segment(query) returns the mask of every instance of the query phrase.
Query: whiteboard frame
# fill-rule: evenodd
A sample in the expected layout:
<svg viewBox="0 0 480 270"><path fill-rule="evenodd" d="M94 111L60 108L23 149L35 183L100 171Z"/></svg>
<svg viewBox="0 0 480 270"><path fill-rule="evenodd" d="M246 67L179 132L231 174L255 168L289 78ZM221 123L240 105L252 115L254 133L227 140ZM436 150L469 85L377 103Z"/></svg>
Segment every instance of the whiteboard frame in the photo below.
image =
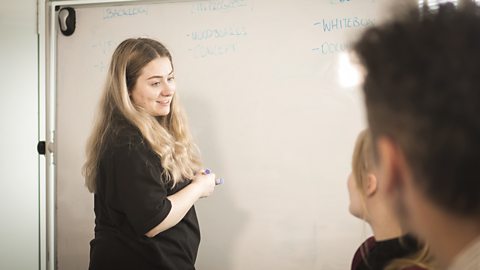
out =
<svg viewBox="0 0 480 270"><path fill-rule="evenodd" d="M37 24L38 46L38 127L38 141L46 141L45 137L46 133L46 79L46 39L46 0L39 0L37 3ZM39 156L38 166L39 168L38 174L39 184L38 197L39 203L39 238L38 242L39 246L38 269L45 270L47 266L46 262L47 256L46 234L47 230L46 221L46 193L47 171L48 163L45 163L45 167L42 166L42 161L46 161L47 155L45 155L45 159Z"/></svg>
<svg viewBox="0 0 480 270"><path fill-rule="evenodd" d="M56 43L54 40L55 34L55 6L46 4L44 9L45 13L44 15L46 24L43 32L45 36L39 38L44 41L44 51L45 69L44 71L46 80L44 84L45 88L45 134L46 150L45 154L46 164L45 174L46 172L44 201L45 209L44 213L45 219L44 223L45 229L45 236L41 254L45 254L45 261L41 266L42 269L55 269L55 214L55 149L54 144L55 124L56 126L55 117L56 91L55 87L56 75L55 63L56 61L55 57Z"/></svg>
<svg viewBox="0 0 480 270"><path fill-rule="evenodd" d="M201 0L68 0L64 1L60 0L56 0L54 1L50 1L50 5L55 7L68 6L74 7L75 6L103 6L111 4L119 5L126 4L124 5L137 4L142 4L165 3L188 2L203 1Z"/></svg>

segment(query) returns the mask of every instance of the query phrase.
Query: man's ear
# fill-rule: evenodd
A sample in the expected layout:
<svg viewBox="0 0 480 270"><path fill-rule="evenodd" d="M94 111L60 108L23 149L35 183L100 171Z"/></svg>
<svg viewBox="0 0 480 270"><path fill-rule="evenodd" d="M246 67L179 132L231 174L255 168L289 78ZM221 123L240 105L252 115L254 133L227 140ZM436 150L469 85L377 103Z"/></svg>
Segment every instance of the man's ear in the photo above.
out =
<svg viewBox="0 0 480 270"><path fill-rule="evenodd" d="M381 180L382 178L382 185L385 185L384 188L388 193L393 193L402 187L402 175L405 165L403 153L396 143L390 138L384 136L380 136L376 141L376 145L378 156L378 160L377 164L379 173L378 175Z"/></svg>
<svg viewBox="0 0 480 270"><path fill-rule="evenodd" d="M367 177L367 181L364 188L365 194L368 197L372 196L376 193L378 188L378 184L377 177L373 174L368 174Z"/></svg>

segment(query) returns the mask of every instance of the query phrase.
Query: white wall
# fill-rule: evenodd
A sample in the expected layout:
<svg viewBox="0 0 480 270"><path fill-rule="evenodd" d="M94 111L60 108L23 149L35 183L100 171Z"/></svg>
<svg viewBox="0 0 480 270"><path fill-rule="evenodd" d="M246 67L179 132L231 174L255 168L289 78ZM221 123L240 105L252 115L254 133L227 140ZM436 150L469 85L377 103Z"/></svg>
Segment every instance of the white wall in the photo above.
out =
<svg viewBox="0 0 480 270"><path fill-rule="evenodd" d="M0 138L0 269L39 269L39 245L38 238L39 234L38 169L38 155L36 151L36 144L38 137L37 37L36 32L36 0L2 0L0 4L0 122L1 129Z"/></svg>

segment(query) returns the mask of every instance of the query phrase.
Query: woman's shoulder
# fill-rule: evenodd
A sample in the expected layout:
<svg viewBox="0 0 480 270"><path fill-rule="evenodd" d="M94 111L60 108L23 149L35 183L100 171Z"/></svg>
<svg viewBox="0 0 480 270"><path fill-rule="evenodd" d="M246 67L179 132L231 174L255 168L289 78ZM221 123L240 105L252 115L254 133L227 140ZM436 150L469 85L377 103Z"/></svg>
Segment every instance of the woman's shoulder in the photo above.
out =
<svg viewBox="0 0 480 270"><path fill-rule="evenodd" d="M106 138L107 142L107 152L115 153L119 151L122 152L128 152L135 151L148 152L150 148L144 138L139 129L132 125L124 123L120 125L117 125L108 138Z"/></svg>
<svg viewBox="0 0 480 270"><path fill-rule="evenodd" d="M375 247L377 243L374 237L375 236L372 236L368 238L358 247L357 252L368 252Z"/></svg>
<svg viewBox="0 0 480 270"><path fill-rule="evenodd" d="M111 135L111 141L118 144L127 143L140 143L143 141L143 137L139 129L134 125L124 119L116 119L112 124L112 128L110 133Z"/></svg>
<svg viewBox="0 0 480 270"><path fill-rule="evenodd" d="M368 238L360 245L356 251L352 260L351 267L351 269L358 269L359 266L364 263L366 256L375 245L376 242L374 237L373 236Z"/></svg>
<svg viewBox="0 0 480 270"><path fill-rule="evenodd" d="M419 266L409 266L402 269L403 270L427 270L429 269Z"/></svg>

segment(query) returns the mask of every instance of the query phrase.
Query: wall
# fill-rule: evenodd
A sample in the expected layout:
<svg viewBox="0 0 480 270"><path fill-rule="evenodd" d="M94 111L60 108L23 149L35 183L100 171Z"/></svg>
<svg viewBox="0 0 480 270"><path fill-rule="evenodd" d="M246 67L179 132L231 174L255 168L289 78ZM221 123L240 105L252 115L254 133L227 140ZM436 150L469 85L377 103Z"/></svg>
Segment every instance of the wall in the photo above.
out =
<svg viewBox="0 0 480 270"><path fill-rule="evenodd" d="M38 134L37 40L36 29L36 0L2 0L0 11L0 35L1 39L0 48L0 123L2 128L0 140L0 233L0 269L38 269L39 263L38 237L39 233L38 172L38 156L36 150L36 145Z"/></svg>

